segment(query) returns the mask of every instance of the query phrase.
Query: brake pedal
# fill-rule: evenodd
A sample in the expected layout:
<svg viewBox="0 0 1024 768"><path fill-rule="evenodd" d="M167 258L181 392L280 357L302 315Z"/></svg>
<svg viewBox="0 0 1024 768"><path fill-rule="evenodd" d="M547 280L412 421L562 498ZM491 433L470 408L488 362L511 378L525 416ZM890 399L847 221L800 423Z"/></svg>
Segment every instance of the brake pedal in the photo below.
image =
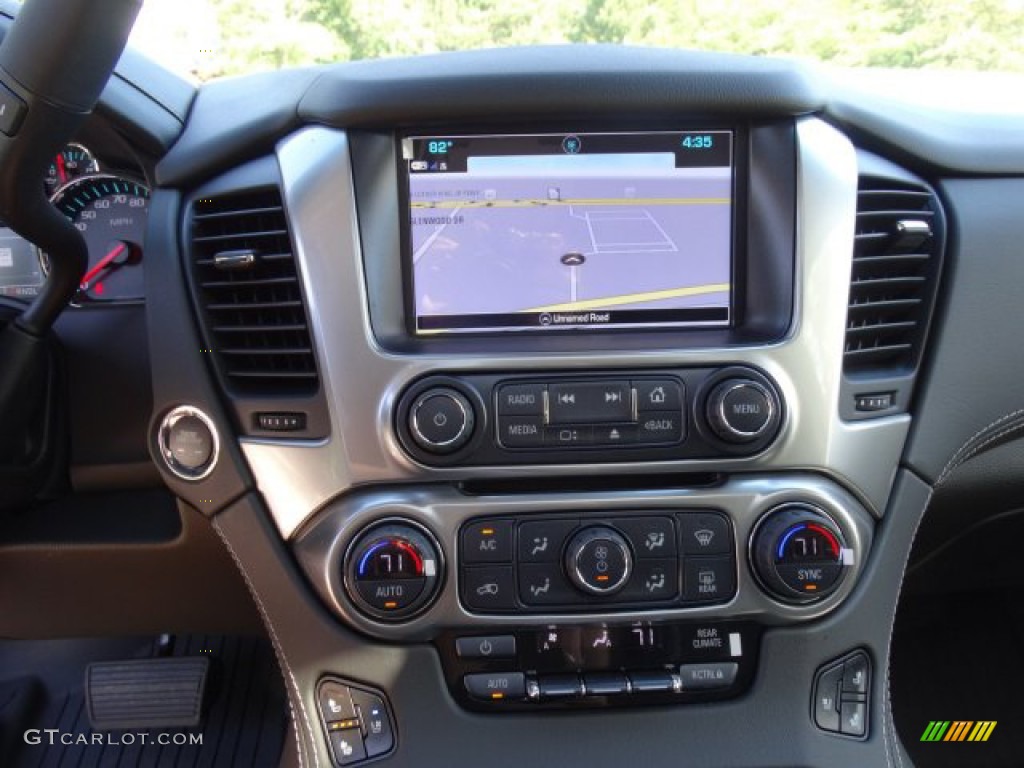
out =
<svg viewBox="0 0 1024 768"><path fill-rule="evenodd" d="M85 689L88 717L94 730L101 731L147 728L193 728L201 725L203 714L203 706L210 666L208 657L170 657L127 661L91 663L87 669Z"/></svg>

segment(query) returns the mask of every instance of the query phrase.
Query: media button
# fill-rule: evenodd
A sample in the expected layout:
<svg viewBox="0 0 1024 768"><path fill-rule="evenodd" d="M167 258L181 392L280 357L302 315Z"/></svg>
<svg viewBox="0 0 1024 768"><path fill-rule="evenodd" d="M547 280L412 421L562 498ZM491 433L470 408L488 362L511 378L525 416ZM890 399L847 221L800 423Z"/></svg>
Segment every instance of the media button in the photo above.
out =
<svg viewBox="0 0 1024 768"><path fill-rule="evenodd" d="M507 448L534 448L543 447L545 440L545 433L541 417L524 417L518 416L514 417L502 416L498 422L498 434L500 444Z"/></svg>

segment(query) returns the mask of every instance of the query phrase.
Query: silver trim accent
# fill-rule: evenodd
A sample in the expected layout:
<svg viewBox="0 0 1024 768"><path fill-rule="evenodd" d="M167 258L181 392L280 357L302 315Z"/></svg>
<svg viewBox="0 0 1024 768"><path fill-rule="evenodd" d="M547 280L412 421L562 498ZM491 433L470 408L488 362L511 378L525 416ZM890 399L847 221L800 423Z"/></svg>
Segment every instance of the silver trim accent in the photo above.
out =
<svg viewBox="0 0 1024 768"><path fill-rule="evenodd" d="M244 438L240 444L283 539L291 539L316 511L358 486L421 482L457 482L475 478L527 478L559 475L683 473L688 471L732 473L795 470L811 470L841 481L878 517L885 508L910 424L910 416L900 415L847 423L838 416L856 206L857 168L854 148L846 137L819 119L810 116L797 121L797 221L795 315L788 337L776 344L716 349L629 350L627 335L620 350L549 355L503 354L476 355L396 354L380 349L370 325L347 136L343 131L322 127L307 127L284 139L277 147L285 207L290 223L330 416L331 438L321 441ZM530 372L645 371L659 367L735 365L754 365L774 381L786 406L786 417L772 446L755 457L702 461L677 461L463 468L426 468L405 454L393 429L393 411L400 395L415 378L439 372Z"/></svg>
<svg viewBox="0 0 1024 768"><path fill-rule="evenodd" d="M572 571L569 576L577 587L593 595L613 595L624 587L632 572L633 567L632 556L628 546L622 536L616 531L606 526L599 525L581 529L577 532L569 543L567 552L577 547L576 551L572 555ZM583 548L596 538L605 538L613 542L616 547L621 551L625 565L621 578L613 584L601 589L588 584L581 571L579 559L583 552ZM580 538L585 538L581 545Z"/></svg>
<svg viewBox="0 0 1024 768"><path fill-rule="evenodd" d="M835 609L853 590L871 549L874 521L857 499L835 482L806 472L732 476L721 486L645 491L470 496L451 486L439 484L381 488L355 492L329 505L292 545L302 571L330 611L366 634L389 641L427 641L447 627L496 635L524 625L536 626L687 619L705 620L749 618L767 624L788 625L820 617ZM470 611L460 602L458 544L461 527L472 518L538 514L607 518L632 513L643 515L712 508L726 512L733 523L737 593L729 603L678 608L616 610L598 605L589 613L539 613L481 614ZM449 564L432 607L401 625L375 621L361 614L346 597L340 565L350 542L377 521L398 516L419 523L434 533ZM836 522L857 557L837 590L817 603L792 605L777 602L758 587L745 551L756 522L769 510L788 503L810 504L823 510Z"/></svg>
<svg viewBox="0 0 1024 768"><path fill-rule="evenodd" d="M157 434L158 448L166 466L176 477L189 482L197 482L203 480L213 472L219 458L220 448L220 440L219 433L212 419L198 408L188 405L183 405L174 408L163 417ZM187 417L194 417L201 421L211 433L212 447L211 455L205 464L198 470L193 470L180 464L174 456L169 443L171 429L181 419Z"/></svg>
<svg viewBox="0 0 1024 768"><path fill-rule="evenodd" d="M467 410L464 398L453 390L445 389L430 389L420 395L410 409L409 427L414 439L420 447L427 451L448 447L467 437L467 432L471 431L474 425L471 409ZM462 413L463 424L457 434L449 440L438 442L429 439L422 433L418 420L419 410L425 401L434 397L447 397L454 402Z"/></svg>
<svg viewBox="0 0 1024 768"><path fill-rule="evenodd" d="M751 380L742 380L734 383L723 392L714 396L714 413L712 414L714 423L727 433L743 439L749 438L754 439L764 434L764 430L770 425L775 415L776 408L773 394L765 387L758 382ZM724 404L729 394L743 387L751 387L761 392L768 405L768 416L764 424L759 430L752 432L740 430L732 426L725 413Z"/></svg>
<svg viewBox="0 0 1024 768"><path fill-rule="evenodd" d="M256 253L252 250L244 250L239 250L225 251L215 254L213 261L216 269L226 271L230 271L246 269L254 265L256 261Z"/></svg>

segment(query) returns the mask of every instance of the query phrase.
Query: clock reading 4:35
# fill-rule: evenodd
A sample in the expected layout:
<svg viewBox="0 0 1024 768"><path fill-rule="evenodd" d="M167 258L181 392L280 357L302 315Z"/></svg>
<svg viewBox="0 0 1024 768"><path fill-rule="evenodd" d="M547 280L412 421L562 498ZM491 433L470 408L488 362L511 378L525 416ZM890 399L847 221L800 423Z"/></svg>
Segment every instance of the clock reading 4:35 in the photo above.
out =
<svg viewBox="0 0 1024 768"><path fill-rule="evenodd" d="M681 139L681 147L685 149L711 149L713 145L713 135L687 135Z"/></svg>

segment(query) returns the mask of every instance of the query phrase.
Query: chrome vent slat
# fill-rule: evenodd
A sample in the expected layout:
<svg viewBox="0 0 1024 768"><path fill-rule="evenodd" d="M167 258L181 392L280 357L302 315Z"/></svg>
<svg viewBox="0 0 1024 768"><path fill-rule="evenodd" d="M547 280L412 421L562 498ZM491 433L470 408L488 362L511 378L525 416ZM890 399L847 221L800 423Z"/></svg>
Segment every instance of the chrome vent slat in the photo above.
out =
<svg viewBox="0 0 1024 768"><path fill-rule="evenodd" d="M860 183L847 321L844 368L847 373L886 375L914 368L919 353L932 300L940 240L935 232L939 209L931 191L921 185L883 179L862 178Z"/></svg>
<svg viewBox="0 0 1024 768"><path fill-rule="evenodd" d="M199 308L217 366L228 388L239 395L304 396L315 393L319 381L298 273L279 190L271 188L202 199L193 203L191 222L191 265ZM216 262L217 254L252 251L253 261L228 271Z"/></svg>

